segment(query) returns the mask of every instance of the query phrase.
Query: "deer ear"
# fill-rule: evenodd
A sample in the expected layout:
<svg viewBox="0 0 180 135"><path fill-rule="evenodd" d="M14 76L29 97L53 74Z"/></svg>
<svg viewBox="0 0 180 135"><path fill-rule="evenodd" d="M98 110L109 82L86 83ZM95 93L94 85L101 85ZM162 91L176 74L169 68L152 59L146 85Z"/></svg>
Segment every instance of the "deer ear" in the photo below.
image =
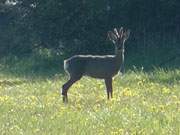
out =
<svg viewBox="0 0 180 135"><path fill-rule="evenodd" d="M128 39L130 34L130 30L129 29L125 32L124 33L124 39L127 40Z"/></svg>
<svg viewBox="0 0 180 135"><path fill-rule="evenodd" d="M117 36L111 31L110 30L107 34L109 39L110 40L115 44L117 40Z"/></svg>

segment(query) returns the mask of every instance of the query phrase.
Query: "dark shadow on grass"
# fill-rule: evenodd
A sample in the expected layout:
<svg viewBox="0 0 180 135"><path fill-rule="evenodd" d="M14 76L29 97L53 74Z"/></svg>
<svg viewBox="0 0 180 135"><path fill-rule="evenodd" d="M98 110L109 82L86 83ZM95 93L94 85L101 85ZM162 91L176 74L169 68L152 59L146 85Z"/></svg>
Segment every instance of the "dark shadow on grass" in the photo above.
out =
<svg viewBox="0 0 180 135"><path fill-rule="evenodd" d="M53 77L58 74L63 74L63 60L60 58L54 58L40 57L34 56L36 57L26 57L22 58L8 57L5 58L0 60L0 72L2 75L9 76L27 78L40 78L44 79Z"/></svg>
<svg viewBox="0 0 180 135"><path fill-rule="evenodd" d="M180 82L180 69L167 69L169 70L165 69L158 69L160 70L155 70L148 75L149 81L154 82L158 82L158 83L171 85L175 84L179 84Z"/></svg>
<svg viewBox="0 0 180 135"><path fill-rule="evenodd" d="M21 85L25 83L27 83L27 81L23 80L24 81L20 80L14 80L16 81L12 80L14 81L10 80L2 80L4 81L0 81L0 86L14 86Z"/></svg>
<svg viewBox="0 0 180 135"><path fill-rule="evenodd" d="M153 69L149 70L146 71L139 68L139 70L136 66L136 68L130 70L126 72L125 77L127 82L131 82L133 83L138 82L139 79L136 78L135 75L140 75L142 80L143 79L144 79L150 82L162 84L167 85L180 84L180 68L158 68L154 67Z"/></svg>

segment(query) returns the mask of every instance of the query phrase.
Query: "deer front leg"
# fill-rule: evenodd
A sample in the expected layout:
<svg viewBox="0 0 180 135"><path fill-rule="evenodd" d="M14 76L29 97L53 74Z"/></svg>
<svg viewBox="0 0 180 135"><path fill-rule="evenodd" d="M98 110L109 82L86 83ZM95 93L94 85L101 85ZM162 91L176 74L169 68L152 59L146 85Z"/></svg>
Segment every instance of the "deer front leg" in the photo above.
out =
<svg viewBox="0 0 180 135"><path fill-rule="evenodd" d="M123 76L125 72L124 62L121 66L120 71L122 74Z"/></svg>
<svg viewBox="0 0 180 135"><path fill-rule="evenodd" d="M113 95L112 84L112 78L106 78L105 81L107 93L107 99L111 98L110 97L110 95L112 99Z"/></svg>
<svg viewBox="0 0 180 135"><path fill-rule="evenodd" d="M122 63L120 69L121 74L122 73L123 76L125 72L124 59L124 53L123 51L122 58Z"/></svg>

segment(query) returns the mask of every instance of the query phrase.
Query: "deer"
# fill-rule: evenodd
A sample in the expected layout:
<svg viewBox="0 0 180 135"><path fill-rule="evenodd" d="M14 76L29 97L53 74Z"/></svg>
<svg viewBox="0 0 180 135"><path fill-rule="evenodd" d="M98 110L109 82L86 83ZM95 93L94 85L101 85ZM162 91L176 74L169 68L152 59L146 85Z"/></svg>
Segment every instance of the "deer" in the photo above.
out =
<svg viewBox="0 0 180 135"><path fill-rule="evenodd" d="M113 98L113 94L112 79L120 70L121 66L124 66L124 54L125 46L124 48L125 41L129 38L130 32L130 30L124 30L122 26L120 29L116 28L115 27L112 31L108 31L107 34L108 39L115 45L115 51L114 55L75 55L71 57L68 59L64 60L64 69L67 74L68 74L69 78L69 80L62 86L62 90L61 93L63 98L63 102L66 103L68 102L68 97L67 93L70 87L84 76L87 76L98 79L104 79L106 88L107 95L107 99Z"/></svg>

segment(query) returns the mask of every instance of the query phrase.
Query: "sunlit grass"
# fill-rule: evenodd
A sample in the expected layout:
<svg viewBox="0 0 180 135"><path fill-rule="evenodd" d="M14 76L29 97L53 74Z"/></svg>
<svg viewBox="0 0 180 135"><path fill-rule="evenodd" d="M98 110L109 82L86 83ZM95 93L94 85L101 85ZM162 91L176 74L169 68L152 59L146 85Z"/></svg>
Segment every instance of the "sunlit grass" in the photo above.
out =
<svg viewBox="0 0 180 135"><path fill-rule="evenodd" d="M129 71L122 77L118 76L113 80L114 98L109 101L107 100L105 88L103 80L97 80L86 77L82 78L79 82L72 86L69 91L69 103L65 105L62 102L62 98L60 94L60 88L67 80L67 76L57 75L52 78L41 78L31 77L33 78L7 76L3 74L0 75L0 134L7 134L17 135L22 134L33 134L71 135L87 134L90 135L124 135L137 134L142 135L153 134L157 135L161 134L168 135L180 135L180 70L166 71L158 69L150 73L145 73L142 71Z"/></svg>

